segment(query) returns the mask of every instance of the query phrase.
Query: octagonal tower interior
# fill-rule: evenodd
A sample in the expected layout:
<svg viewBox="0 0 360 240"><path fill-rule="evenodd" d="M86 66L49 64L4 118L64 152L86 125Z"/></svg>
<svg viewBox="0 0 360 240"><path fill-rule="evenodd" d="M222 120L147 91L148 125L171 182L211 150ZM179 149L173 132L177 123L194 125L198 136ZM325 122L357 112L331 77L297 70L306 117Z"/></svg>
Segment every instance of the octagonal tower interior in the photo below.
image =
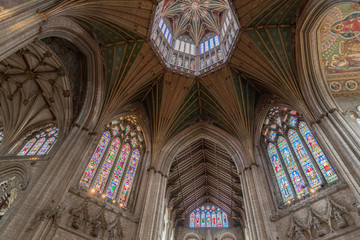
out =
<svg viewBox="0 0 360 240"><path fill-rule="evenodd" d="M227 61L236 42L239 30L239 23L237 17L233 12L230 2L226 0L162 0L156 8L151 29L150 41L154 49L161 61L167 68L184 74L197 76L214 70Z"/></svg>

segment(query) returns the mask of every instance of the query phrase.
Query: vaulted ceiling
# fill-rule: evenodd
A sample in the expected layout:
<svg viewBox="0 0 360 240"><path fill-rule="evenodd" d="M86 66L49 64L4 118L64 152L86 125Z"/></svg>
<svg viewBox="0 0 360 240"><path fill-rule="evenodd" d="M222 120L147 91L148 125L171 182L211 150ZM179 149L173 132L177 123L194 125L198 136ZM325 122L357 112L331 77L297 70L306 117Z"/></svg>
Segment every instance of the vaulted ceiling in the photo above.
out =
<svg viewBox="0 0 360 240"><path fill-rule="evenodd" d="M103 52L105 75L105 87L104 102L96 130L100 129L127 104L137 101L141 102L147 110L150 120L152 144L152 165L157 159L163 146L175 135L193 123L205 120L227 132L240 142L248 152L248 156L252 158L255 114L255 107L260 96L265 93L275 93L289 103L296 105L305 112L306 108L299 86L294 45L294 33L296 26L296 18L306 0L235 0L231 1L240 22L241 32L239 41L228 64L215 72L199 78L186 77L169 71L162 65L148 43L149 28L151 24L152 12L158 1L117 0L87 1L64 0L53 6L44 12L48 18L55 16L64 16L72 18L95 38ZM198 204L210 201L221 207L232 216L237 216L233 211L234 205L243 202L232 195L237 191L241 191L235 183L233 164L226 150L207 140L203 139L195 144L187 146L175 159L170 179L175 184L171 189L172 193L179 191L174 201L181 204L177 214L181 219ZM51 107L46 109L46 118L51 118L52 111ZM189 168L192 171L183 171Z"/></svg>

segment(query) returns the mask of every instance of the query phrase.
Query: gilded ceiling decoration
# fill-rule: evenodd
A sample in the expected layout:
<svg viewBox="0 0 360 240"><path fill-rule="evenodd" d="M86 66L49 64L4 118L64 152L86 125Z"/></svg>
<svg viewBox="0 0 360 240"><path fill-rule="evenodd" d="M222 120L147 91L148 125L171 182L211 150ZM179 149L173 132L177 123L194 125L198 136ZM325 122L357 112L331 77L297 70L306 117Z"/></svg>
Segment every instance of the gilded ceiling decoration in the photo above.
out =
<svg viewBox="0 0 360 240"><path fill-rule="evenodd" d="M360 94L360 36L360 8L358 4L354 3L346 3L338 5L331 9L325 17L320 27L320 32L321 36L319 42L319 46L322 58L322 67L325 74L326 80L331 93L335 97Z"/></svg>

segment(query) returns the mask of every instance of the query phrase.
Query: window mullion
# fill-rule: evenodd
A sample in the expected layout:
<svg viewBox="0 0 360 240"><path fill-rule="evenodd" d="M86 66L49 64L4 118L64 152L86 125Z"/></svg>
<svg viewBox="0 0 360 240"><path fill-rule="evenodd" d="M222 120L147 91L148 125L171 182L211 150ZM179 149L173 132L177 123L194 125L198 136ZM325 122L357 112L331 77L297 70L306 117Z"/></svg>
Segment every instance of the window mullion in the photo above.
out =
<svg viewBox="0 0 360 240"><path fill-rule="evenodd" d="M321 170L318 165L317 161L315 160L313 155L307 144L307 143L303 137L303 136L299 130L299 126L297 126L295 130L297 133L299 137L299 138L308 154L311 162L312 162L314 167L315 167L316 171L318 172L323 184L327 184L327 181L323 175L323 174ZM299 122L298 125L300 122L299 120Z"/></svg>
<svg viewBox="0 0 360 240"><path fill-rule="evenodd" d="M120 159L121 154L123 146L126 144L124 142L120 147L115 157L114 156L114 160L113 165L111 169L107 180L106 183L104 190L104 194L108 195L107 194L107 191L110 184L116 167L118 162ZM121 139L120 137L121 136L117 136L119 137L119 139ZM112 199L115 200L116 200L116 198ZM120 144L121 142L121 140L120 140ZM114 139L116 138L115 136Z"/></svg>
<svg viewBox="0 0 360 240"><path fill-rule="evenodd" d="M276 148L279 159L284 169L284 172L288 180L288 182L293 193L294 199L295 200L296 200L295 196L298 196L298 194L293 185L293 183L289 174L288 170L287 165L286 165L280 150L278 146L278 136L276 140L274 143L275 148ZM281 189L280 190L281 192Z"/></svg>
<svg viewBox="0 0 360 240"><path fill-rule="evenodd" d="M293 148L293 146L289 139L288 138L288 133L286 133L285 141L286 141L288 145L292 155L293 155L295 162L295 164L299 167L297 168L301 170L299 171L302 177L305 181L306 185L305 187L309 187L312 188L312 187L309 182L305 173L303 167L300 163L300 161L297 156Z"/></svg>
<svg viewBox="0 0 360 240"><path fill-rule="evenodd" d="M97 167L96 172L91 181L91 183L89 189L94 188L94 185L99 174L100 174L100 170L104 162L106 157L108 154L110 150L110 148L112 144L116 137L112 137L108 144L100 161ZM97 145L95 149L96 149L98 145ZM109 130L108 130L109 132L111 131ZM99 142L101 141L100 139Z"/></svg>
<svg viewBox="0 0 360 240"><path fill-rule="evenodd" d="M125 181L125 175L126 177L128 167L131 161L133 150L136 150L132 147L131 146L131 142L126 142L123 144L129 143L130 147L130 151L125 163L124 170L120 180L119 183L118 189L116 195L114 199L115 199L117 202L119 198L121 193L122 187ZM129 140L131 141L131 139ZM130 196L130 193L129 194Z"/></svg>

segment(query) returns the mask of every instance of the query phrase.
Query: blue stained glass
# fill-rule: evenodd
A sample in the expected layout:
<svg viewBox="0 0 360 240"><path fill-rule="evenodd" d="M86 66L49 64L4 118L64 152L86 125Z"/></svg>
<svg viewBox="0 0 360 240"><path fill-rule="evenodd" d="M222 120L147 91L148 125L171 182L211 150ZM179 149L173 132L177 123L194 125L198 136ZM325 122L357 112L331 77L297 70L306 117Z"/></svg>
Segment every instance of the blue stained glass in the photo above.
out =
<svg viewBox="0 0 360 240"><path fill-rule="evenodd" d="M53 145L56 143L56 138L54 137L52 137L48 139L39 151L38 154L39 155L45 155L49 150L52 146Z"/></svg>
<svg viewBox="0 0 360 240"><path fill-rule="evenodd" d="M203 210L201 213L201 227L205 227L206 225L205 217L205 213Z"/></svg>
<svg viewBox="0 0 360 240"><path fill-rule="evenodd" d="M195 214L193 211L190 215L190 228L194 228L195 226Z"/></svg>
<svg viewBox="0 0 360 240"><path fill-rule="evenodd" d="M22 156L25 155L34 144L36 142L36 138L32 138L34 139L30 139L23 148L18 154L18 156Z"/></svg>
<svg viewBox="0 0 360 240"><path fill-rule="evenodd" d="M312 163L308 154L299 138L298 134L293 130L289 130L288 134L289 138L294 150L297 157L309 182L311 187L315 189L320 187L322 183L322 181L320 177L314 167Z"/></svg>
<svg viewBox="0 0 360 240"><path fill-rule="evenodd" d="M295 117L291 117L289 121L290 121L289 124L290 126L295 127L297 122L297 118Z"/></svg>
<svg viewBox="0 0 360 240"><path fill-rule="evenodd" d="M223 226L224 228L228 228L228 220L227 215L224 211L222 212Z"/></svg>
<svg viewBox="0 0 360 240"><path fill-rule="evenodd" d="M291 177L292 182L298 195L304 195L308 193L308 192L305 186L304 181L295 162L295 160L293 156L285 139L281 136L278 139L278 146L285 163L288 172Z"/></svg>
<svg viewBox="0 0 360 240"><path fill-rule="evenodd" d="M209 40L210 44L210 49L214 48L214 39L212 38Z"/></svg>
<svg viewBox="0 0 360 240"><path fill-rule="evenodd" d="M274 131L270 131L269 135L269 139L272 141L274 141L276 137L276 132Z"/></svg>
<svg viewBox="0 0 360 240"><path fill-rule="evenodd" d="M219 36L215 36L214 40L215 38L215 46L218 46L220 43Z"/></svg>
<svg viewBox="0 0 360 240"><path fill-rule="evenodd" d="M209 210L207 211L206 212L206 227L209 228L211 227L211 214Z"/></svg>
<svg viewBox="0 0 360 240"><path fill-rule="evenodd" d="M279 158L275 145L269 143L268 148L268 153L272 163L273 168L282 196L285 202L286 201L293 200L294 198L288 181Z"/></svg>
<svg viewBox="0 0 360 240"><path fill-rule="evenodd" d="M163 21L162 17L159 22L159 27L162 28Z"/></svg>
<svg viewBox="0 0 360 240"><path fill-rule="evenodd" d="M332 182L338 179L338 178L335 172L324 153L320 147L312 133L310 131L305 122L300 122L299 127L299 129L304 139L319 167L321 171L327 182Z"/></svg>

